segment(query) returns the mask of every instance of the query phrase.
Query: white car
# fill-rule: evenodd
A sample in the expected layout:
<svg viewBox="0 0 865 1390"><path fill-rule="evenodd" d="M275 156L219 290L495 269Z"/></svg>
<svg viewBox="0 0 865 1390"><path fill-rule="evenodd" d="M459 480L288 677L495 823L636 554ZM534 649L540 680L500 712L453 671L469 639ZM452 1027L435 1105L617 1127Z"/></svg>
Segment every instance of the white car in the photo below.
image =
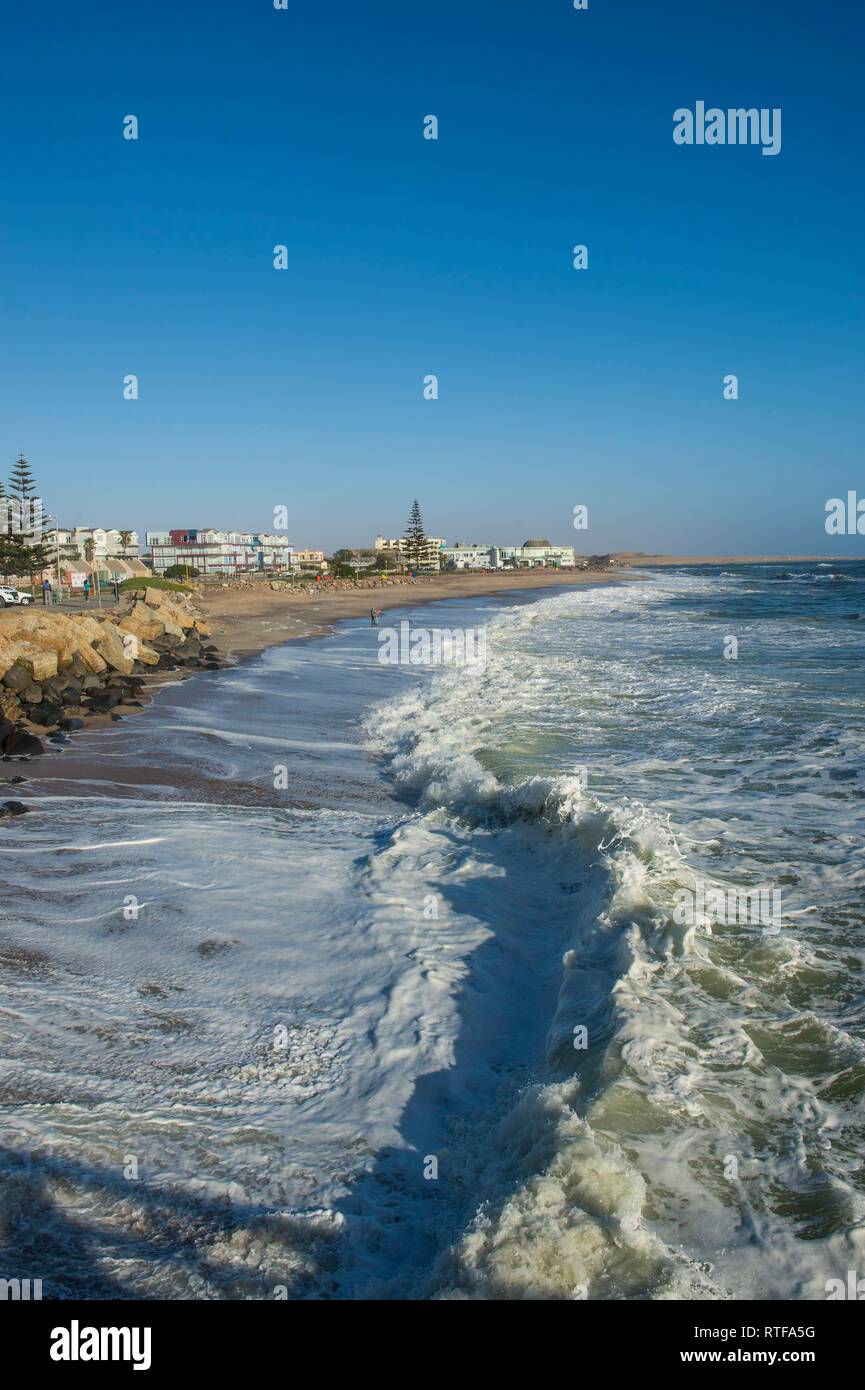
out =
<svg viewBox="0 0 865 1390"><path fill-rule="evenodd" d="M0 608L13 605L28 605L32 603L32 596L14 588L4 586L0 586Z"/></svg>

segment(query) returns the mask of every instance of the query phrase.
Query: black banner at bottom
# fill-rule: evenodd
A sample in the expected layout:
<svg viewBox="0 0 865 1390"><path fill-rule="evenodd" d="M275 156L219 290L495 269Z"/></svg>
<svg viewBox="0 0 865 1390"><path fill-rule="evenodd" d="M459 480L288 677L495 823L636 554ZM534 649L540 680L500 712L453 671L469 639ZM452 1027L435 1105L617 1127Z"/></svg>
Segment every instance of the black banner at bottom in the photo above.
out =
<svg viewBox="0 0 865 1390"><path fill-rule="evenodd" d="M516 1347L528 1348L525 1338L555 1334L556 1341L532 1343L547 1354L574 1356L575 1375L590 1356L613 1375L633 1369L666 1373L678 1367L691 1375L712 1368L760 1367L766 1372L796 1368L831 1374L856 1363L863 1323L857 1300L798 1303L575 1302L539 1310L536 1304L483 1303L467 1300L426 1303L390 1302L41 1302L12 1300L1 1306L7 1348L18 1353L25 1369L61 1377L98 1375L100 1370L162 1376L167 1373L258 1374L277 1362L287 1371L297 1354L314 1353L332 1375L343 1359L352 1376L378 1356L388 1379L394 1374L393 1354L399 1356L400 1380L412 1374L402 1341L407 1335L422 1338L419 1371L424 1379L439 1367L443 1375L453 1375L456 1350L450 1334L460 1337L462 1371L471 1370L471 1348L483 1359L486 1380L497 1352L511 1356ZM500 1332L495 1325L502 1314L508 1318Z"/></svg>

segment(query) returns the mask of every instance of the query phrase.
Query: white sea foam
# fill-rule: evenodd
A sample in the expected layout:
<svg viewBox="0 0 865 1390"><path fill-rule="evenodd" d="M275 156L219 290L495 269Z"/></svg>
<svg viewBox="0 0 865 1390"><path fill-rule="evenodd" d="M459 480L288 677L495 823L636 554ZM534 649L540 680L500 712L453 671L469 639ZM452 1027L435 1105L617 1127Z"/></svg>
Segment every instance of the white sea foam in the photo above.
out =
<svg viewBox="0 0 865 1390"><path fill-rule="evenodd" d="M455 823L497 839L504 866L513 865L524 895L542 905L550 930L540 967L558 954L566 919L569 942L555 1010L547 1034L546 1063L498 1119L471 1130L460 1162L472 1167L471 1148L495 1158L474 1162L478 1213L440 1259L426 1291L442 1297L784 1297L819 1286L821 1272L852 1257L861 1241L862 1202L826 1136L840 1128L847 1147L856 1143L858 1105L841 1113L819 1093L864 1058L861 1040L841 1024L799 1014L810 1052L808 1069L788 1060L790 1002L779 1011L773 1002L781 986L795 999L796 981L821 970L810 938L746 939L738 932L709 936L708 922L676 927L671 910L677 888L692 887L700 870L691 865L669 814L629 800L612 807L567 776L506 780L536 754L525 755L526 710L568 707L573 693L555 685L574 671L560 662L554 633L587 610L648 608L669 595L664 585L651 590L556 597L498 618L487 635L488 667L478 680L447 672L425 689L414 690L375 718L376 742L387 750L396 779L416 794L429 836L453 835ZM588 1051L574 1051L574 1028L588 1027ZM754 872L756 844L747 848L736 867ZM668 691L643 687L644 697L665 703ZM690 826L686 839L696 847L702 827ZM494 928L497 903L491 900L484 915ZM715 719L728 702L715 700L707 706ZM545 623L549 628L539 649L531 644ZM790 920L813 909L814 903L790 910ZM710 854L724 842L709 833ZM556 889L575 889L562 904Z"/></svg>
<svg viewBox="0 0 865 1390"><path fill-rule="evenodd" d="M371 630L349 625L332 641L276 650L211 687L199 710L194 682L167 690L129 731L138 763L209 769L232 798L235 779L272 795L273 757L289 767L289 793L326 805L237 807L190 801L56 799L4 830L0 943L4 1100L8 1247L47 1262L54 1296L270 1297L280 1284L294 1297L570 1298L823 1298L826 1279L863 1265L862 1101L864 1082L862 980L861 711L844 665L861 657L861 640L842 622L826 641L825 599L792 587L793 622L758 573L712 580L684 574L487 610L487 667L427 675L380 667ZM700 883L751 886L783 876L786 925L778 936L672 918L676 891ZM720 656L726 631L742 634L739 665ZM370 761L352 726L364 706ZM129 894L145 907L136 921L123 915Z"/></svg>

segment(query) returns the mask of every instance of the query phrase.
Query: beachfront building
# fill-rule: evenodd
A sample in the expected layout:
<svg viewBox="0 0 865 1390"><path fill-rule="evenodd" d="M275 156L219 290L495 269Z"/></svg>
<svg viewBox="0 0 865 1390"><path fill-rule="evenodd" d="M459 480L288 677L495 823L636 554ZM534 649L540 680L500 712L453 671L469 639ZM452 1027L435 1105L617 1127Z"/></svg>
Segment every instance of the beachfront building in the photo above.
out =
<svg viewBox="0 0 865 1390"><path fill-rule="evenodd" d="M522 546L510 547L491 547L490 562L492 568L535 568L539 567L572 568L576 565L574 547L556 546L546 539L534 538L525 541Z"/></svg>
<svg viewBox="0 0 865 1390"><path fill-rule="evenodd" d="M573 568L577 563L573 547L554 546L547 539L529 539L521 546L499 546L457 542L452 547L445 546L441 552L442 569L451 571L458 570L472 570L549 567L554 568Z"/></svg>
<svg viewBox="0 0 865 1390"><path fill-rule="evenodd" d="M323 550L308 548L297 548L293 554L293 567L302 571L326 572L329 566Z"/></svg>
<svg viewBox="0 0 865 1390"><path fill-rule="evenodd" d="M394 567L404 566L408 564L408 542L406 537L386 538L379 534L375 537L373 549L377 552L383 552ZM438 572L441 567L441 553L447 544L445 539L427 537L425 546L422 552L418 568L425 572Z"/></svg>
<svg viewBox="0 0 865 1390"><path fill-rule="evenodd" d="M48 571L53 575L58 575L63 583L72 583L70 576L98 571L105 578L123 578L143 574L147 571L140 558L140 541L137 531L114 528L88 527L75 527L69 528L54 526L45 531L43 538L49 557Z"/></svg>
<svg viewBox="0 0 865 1390"><path fill-rule="evenodd" d="M205 576L225 577L268 569L288 572L293 568L294 548L283 535L219 530L215 528L181 528L163 532L147 532L147 539L153 571L158 575L176 565L187 566Z"/></svg>
<svg viewBox="0 0 865 1390"><path fill-rule="evenodd" d="M456 541L453 546L444 546L440 553L442 570L454 571L467 570L486 570L492 567L491 555L494 548L490 544L483 545L476 542L465 544L460 541Z"/></svg>

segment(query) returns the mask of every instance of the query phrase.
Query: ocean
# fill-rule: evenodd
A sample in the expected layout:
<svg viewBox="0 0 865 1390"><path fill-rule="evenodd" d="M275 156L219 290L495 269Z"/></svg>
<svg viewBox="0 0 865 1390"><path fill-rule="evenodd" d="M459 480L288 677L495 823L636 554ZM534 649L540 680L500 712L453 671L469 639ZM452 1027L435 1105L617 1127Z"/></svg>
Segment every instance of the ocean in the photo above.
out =
<svg viewBox="0 0 865 1390"><path fill-rule="evenodd" d="M0 825L1 1277L43 1279L44 1297L213 1299L824 1300L828 1281L865 1273L865 839L865 562L651 570L639 581L426 605L385 614L384 626L483 630L484 661L436 668L378 661L380 632L359 621L342 622L331 636L276 647L238 668L167 687L139 718L86 738L99 766L85 788L71 780L52 796L32 764L32 814ZM155 774L134 788L114 778L130 762Z"/></svg>

